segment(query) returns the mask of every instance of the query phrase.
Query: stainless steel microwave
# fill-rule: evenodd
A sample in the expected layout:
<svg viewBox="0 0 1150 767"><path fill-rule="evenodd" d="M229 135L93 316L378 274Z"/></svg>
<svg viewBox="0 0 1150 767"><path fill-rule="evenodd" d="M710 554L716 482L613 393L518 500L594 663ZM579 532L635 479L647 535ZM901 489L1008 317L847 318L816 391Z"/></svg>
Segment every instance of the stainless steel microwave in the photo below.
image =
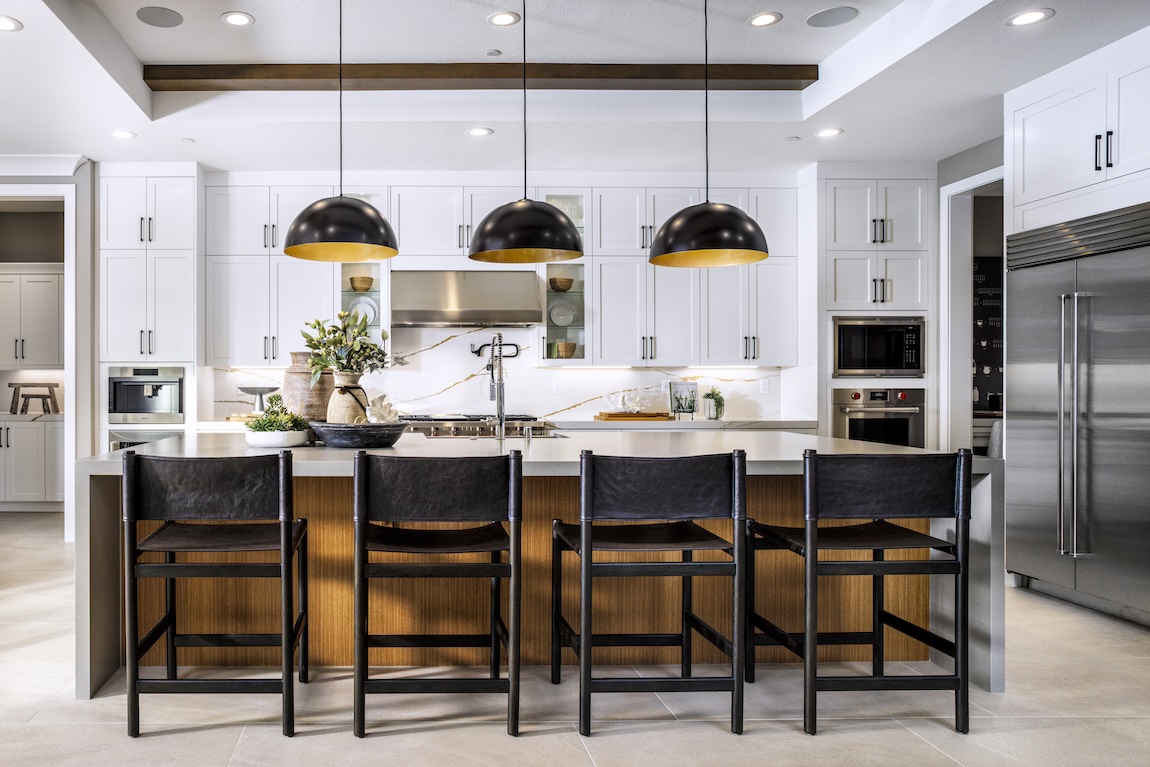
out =
<svg viewBox="0 0 1150 767"><path fill-rule="evenodd" d="M126 367L114 367L109 369L108 393L108 424L171 424L184 422L184 399L183 394L184 368L174 367L140 368Z"/></svg>
<svg viewBox="0 0 1150 767"><path fill-rule="evenodd" d="M834 358L833 377L922 377L924 373L924 319L920 317L833 317Z"/></svg>

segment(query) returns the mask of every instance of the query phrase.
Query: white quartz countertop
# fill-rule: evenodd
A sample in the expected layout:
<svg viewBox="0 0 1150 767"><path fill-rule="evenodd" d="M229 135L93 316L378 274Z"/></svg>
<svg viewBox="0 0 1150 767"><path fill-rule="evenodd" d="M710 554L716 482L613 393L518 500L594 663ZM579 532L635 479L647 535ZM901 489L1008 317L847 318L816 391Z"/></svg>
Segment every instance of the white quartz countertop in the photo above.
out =
<svg viewBox="0 0 1150 767"><path fill-rule="evenodd" d="M590 419L573 419L569 420L550 418L543 419L562 430L613 431L702 431L725 430L812 430L818 429L818 421L809 419L781 418L745 419L715 419L648 421L644 420L628 421L602 421Z"/></svg>
<svg viewBox="0 0 1150 767"><path fill-rule="evenodd" d="M33 422L37 421L44 422L62 422L64 419L64 414L60 413L55 413L47 414L39 413L19 414L5 413L0 415L0 420L8 422Z"/></svg>
<svg viewBox="0 0 1150 767"><path fill-rule="evenodd" d="M926 451L910 448L772 430L762 431L720 429L694 432L611 431L568 432L564 436L532 439L528 445L521 437L499 441L492 438L428 438L421 434L405 433L394 447L367 452L400 456L439 457L499 455L513 449L522 450L525 476L578 476L581 450L591 450L599 454L651 457L666 457L720 453L741 449L746 451L749 475L793 475L802 474L802 454L807 448L830 454L912 454ZM274 449L248 447L241 433L195 433L148 443L131 448L141 454L194 457L227 457L276 453ZM353 448L297 447L292 448L294 476L352 476ZM77 467L81 475L115 475L121 473L122 450L78 460ZM1002 463L996 459L975 459L975 473L989 473L991 464Z"/></svg>

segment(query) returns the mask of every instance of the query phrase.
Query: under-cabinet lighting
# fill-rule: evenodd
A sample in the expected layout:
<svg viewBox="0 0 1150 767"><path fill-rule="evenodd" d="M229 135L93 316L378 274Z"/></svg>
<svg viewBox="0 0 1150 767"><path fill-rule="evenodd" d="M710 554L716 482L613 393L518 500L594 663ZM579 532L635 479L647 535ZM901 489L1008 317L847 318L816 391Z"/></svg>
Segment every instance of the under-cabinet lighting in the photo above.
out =
<svg viewBox="0 0 1150 767"><path fill-rule="evenodd" d="M467 130L468 135L479 137L493 134L493 129L486 127L475 127Z"/></svg>
<svg viewBox="0 0 1150 767"><path fill-rule="evenodd" d="M112 132L112 136L116 138L123 139L133 139L137 137L136 133L126 130L116 130Z"/></svg>

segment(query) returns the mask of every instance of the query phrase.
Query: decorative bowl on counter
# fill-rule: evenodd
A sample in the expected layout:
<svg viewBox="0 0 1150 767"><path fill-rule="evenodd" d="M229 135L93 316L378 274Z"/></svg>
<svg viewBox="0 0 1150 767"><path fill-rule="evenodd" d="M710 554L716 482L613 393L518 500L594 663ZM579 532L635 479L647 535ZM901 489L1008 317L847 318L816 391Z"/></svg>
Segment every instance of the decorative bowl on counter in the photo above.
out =
<svg viewBox="0 0 1150 767"><path fill-rule="evenodd" d="M408 427L406 422L345 424L311 421L310 426L325 446L337 448L384 448L393 446Z"/></svg>
<svg viewBox="0 0 1150 767"><path fill-rule="evenodd" d="M549 278L549 283L552 290L556 292L565 292L571 289L574 281L573 278L559 277Z"/></svg>

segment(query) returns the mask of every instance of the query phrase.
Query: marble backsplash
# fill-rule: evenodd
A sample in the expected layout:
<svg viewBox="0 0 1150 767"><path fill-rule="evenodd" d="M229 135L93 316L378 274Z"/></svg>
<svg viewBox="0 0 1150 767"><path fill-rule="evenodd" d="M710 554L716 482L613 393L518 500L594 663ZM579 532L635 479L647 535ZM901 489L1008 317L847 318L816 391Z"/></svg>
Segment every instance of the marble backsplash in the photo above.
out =
<svg viewBox="0 0 1150 767"><path fill-rule="evenodd" d="M519 356L504 359L506 413L527 414L554 420L589 420L598 412L610 409L603 396L636 388L644 411L669 411L669 399L662 384L673 381L697 381L700 396L712 386L721 390L726 402L725 418L754 420L778 415L780 398L778 368L616 368L540 367L539 336L537 329L501 329L505 345L520 344ZM399 411L414 414L447 413L493 413L494 404L489 397L488 349L479 357L470 350L491 341L492 330L485 328L397 328L389 342L392 359L406 362L364 377L361 383L370 397L385 393ZM239 393L238 386L277 385L283 381L283 368L213 368L200 383L200 420L219 421L234 413L251 412L254 397Z"/></svg>

